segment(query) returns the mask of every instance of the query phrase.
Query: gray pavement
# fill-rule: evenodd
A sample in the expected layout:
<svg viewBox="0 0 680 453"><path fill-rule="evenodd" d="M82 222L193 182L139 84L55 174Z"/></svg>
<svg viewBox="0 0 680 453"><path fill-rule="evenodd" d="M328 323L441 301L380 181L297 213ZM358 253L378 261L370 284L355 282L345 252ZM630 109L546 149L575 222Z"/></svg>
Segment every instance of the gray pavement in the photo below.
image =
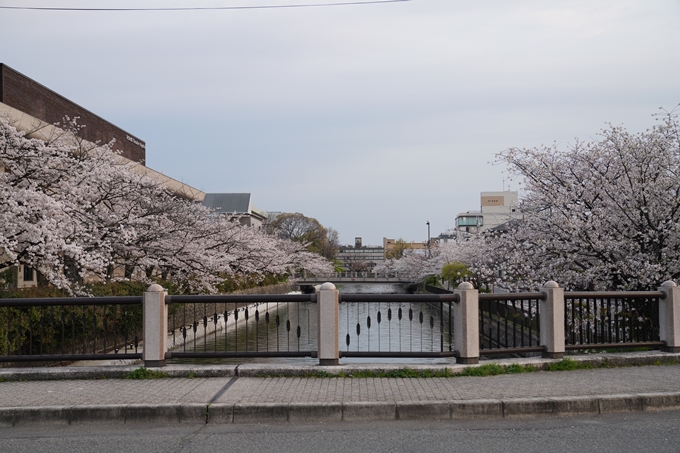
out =
<svg viewBox="0 0 680 453"><path fill-rule="evenodd" d="M211 365L174 365L163 368L170 378L151 380L130 380L122 377L139 366L0 369L0 425L15 425L36 422L79 423L95 421L165 421L187 423L333 422L342 421L423 419L438 420L571 414L596 414L621 411L649 411L680 408L680 355L657 352L641 352L621 354L578 356L576 360L599 363L605 360L618 363L621 367L560 371L542 371L484 377L400 378L304 377L320 371L348 376L359 371L388 371L405 365L346 365L337 367L291 366L271 364ZM499 359L499 364L530 363L539 369L547 367L551 359ZM446 365L415 365L410 368L440 371L447 367L451 373L459 372L467 367L453 363Z"/></svg>

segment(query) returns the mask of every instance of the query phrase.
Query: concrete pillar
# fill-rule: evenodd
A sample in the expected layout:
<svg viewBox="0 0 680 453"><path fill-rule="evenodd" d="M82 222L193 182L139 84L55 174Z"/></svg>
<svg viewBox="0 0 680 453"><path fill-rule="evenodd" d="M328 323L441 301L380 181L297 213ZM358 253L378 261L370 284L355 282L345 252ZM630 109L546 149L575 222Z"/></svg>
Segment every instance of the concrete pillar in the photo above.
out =
<svg viewBox="0 0 680 453"><path fill-rule="evenodd" d="M470 282L462 282L454 292L459 296L459 302L453 304L454 328L454 345L458 355L456 359L456 363L471 364L475 364L479 362L479 301L478 292Z"/></svg>
<svg viewBox="0 0 680 453"><path fill-rule="evenodd" d="M665 351L675 353L680 352L680 289L675 282L669 280L663 283L658 290L666 294L665 298L659 300L659 320L660 340L666 342Z"/></svg>
<svg viewBox="0 0 680 453"><path fill-rule="evenodd" d="M326 281L320 288L317 294L318 322L318 351L319 365L326 366L338 365L339 361L339 293L334 284Z"/></svg>
<svg viewBox="0 0 680 453"><path fill-rule="evenodd" d="M152 284L143 295L143 358L145 367L161 367L165 366L165 354L167 350L167 330L168 311L165 302L166 291L159 284Z"/></svg>
<svg viewBox="0 0 680 453"><path fill-rule="evenodd" d="M551 358L560 359L564 357L565 347L564 315L565 311L564 291L555 281L547 281L541 291L547 295L546 300L539 301L540 345L545 347L543 354L543 358Z"/></svg>

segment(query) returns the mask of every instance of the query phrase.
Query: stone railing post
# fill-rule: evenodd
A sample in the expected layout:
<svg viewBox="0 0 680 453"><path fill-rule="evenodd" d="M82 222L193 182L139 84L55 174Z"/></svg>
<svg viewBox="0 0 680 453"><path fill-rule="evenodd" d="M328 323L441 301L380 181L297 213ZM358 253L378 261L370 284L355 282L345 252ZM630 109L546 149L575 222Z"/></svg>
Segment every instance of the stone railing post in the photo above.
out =
<svg viewBox="0 0 680 453"><path fill-rule="evenodd" d="M546 299L539 302L540 344L545 347L543 354L543 358L550 358L559 359L563 358L565 350L565 343L564 318L565 308L564 291L555 281L549 281L544 284L540 291L546 294Z"/></svg>
<svg viewBox="0 0 680 453"><path fill-rule="evenodd" d="M143 351L142 355L145 367L161 367L165 366L165 354L167 350L167 329L168 311L165 302L166 291L159 284L152 284L143 295Z"/></svg>
<svg viewBox="0 0 680 453"><path fill-rule="evenodd" d="M339 293L334 284L326 281L320 288L317 294L318 322L318 351L319 365L326 366L339 365Z"/></svg>
<svg viewBox="0 0 680 453"><path fill-rule="evenodd" d="M459 302L453 304L454 328L454 346L458 354L456 360L457 363L470 364L475 364L479 362L479 301L478 292L470 282L462 282L454 292L459 296Z"/></svg>
<svg viewBox="0 0 680 453"><path fill-rule="evenodd" d="M675 353L680 352L680 289L675 282L669 280L663 283L658 291L664 292L667 297L659 300L659 328L660 340L666 342L665 351Z"/></svg>

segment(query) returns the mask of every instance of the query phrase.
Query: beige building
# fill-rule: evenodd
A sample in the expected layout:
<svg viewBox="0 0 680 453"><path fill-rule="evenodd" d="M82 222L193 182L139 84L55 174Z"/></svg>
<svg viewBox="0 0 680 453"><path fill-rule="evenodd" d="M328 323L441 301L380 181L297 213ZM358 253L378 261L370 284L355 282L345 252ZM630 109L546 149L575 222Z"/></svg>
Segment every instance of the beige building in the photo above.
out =
<svg viewBox="0 0 680 453"><path fill-rule="evenodd" d="M482 192L480 196L480 211L469 211L457 214L455 222L455 230L456 234L463 233L477 233L494 228L513 220L523 218L519 210L519 199L517 191L502 191L500 192Z"/></svg>
<svg viewBox="0 0 680 453"><path fill-rule="evenodd" d="M356 237L354 246L349 245L340 247L335 259L346 272L370 271L376 266L384 261L384 248L379 246L363 245L362 237Z"/></svg>
<svg viewBox="0 0 680 453"><path fill-rule="evenodd" d="M401 251L410 250L427 250L427 241L423 242L404 242L399 245L397 240L390 238L383 237L383 246L385 259L389 257L396 251L401 248ZM431 247L435 247L437 245L436 238L431 238Z"/></svg>

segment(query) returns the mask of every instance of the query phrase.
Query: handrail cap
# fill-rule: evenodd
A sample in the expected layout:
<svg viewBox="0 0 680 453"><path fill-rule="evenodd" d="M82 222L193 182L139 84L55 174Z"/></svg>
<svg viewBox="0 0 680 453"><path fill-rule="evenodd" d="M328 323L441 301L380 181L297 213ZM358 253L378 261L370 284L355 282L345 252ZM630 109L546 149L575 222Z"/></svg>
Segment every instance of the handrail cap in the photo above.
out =
<svg viewBox="0 0 680 453"><path fill-rule="evenodd" d="M332 283L330 282L326 282L321 285L320 290L336 290L336 286Z"/></svg>
<svg viewBox="0 0 680 453"><path fill-rule="evenodd" d="M161 285L157 284L153 284L148 287L147 292L164 292L165 290Z"/></svg>
<svg viewBox="0 0 680 453"><path fill-rule="evenodd" d="M459 284L458 289L461 290L473 290L474 288L473 284L469 282L463 282Z"/></svg>
<svg viewBox="0 0 680 453"><path fill-rule="evenodd" d="M559 284L557 282L550 280L543 285L544 288L559 288Z"/></svg>
<svg viewBox="0 0 680 453"><path fill-rule="evenodd" d="M661 284L661 287L677 287L677 285L674 281L670 280L667 280Z"/></svg>

